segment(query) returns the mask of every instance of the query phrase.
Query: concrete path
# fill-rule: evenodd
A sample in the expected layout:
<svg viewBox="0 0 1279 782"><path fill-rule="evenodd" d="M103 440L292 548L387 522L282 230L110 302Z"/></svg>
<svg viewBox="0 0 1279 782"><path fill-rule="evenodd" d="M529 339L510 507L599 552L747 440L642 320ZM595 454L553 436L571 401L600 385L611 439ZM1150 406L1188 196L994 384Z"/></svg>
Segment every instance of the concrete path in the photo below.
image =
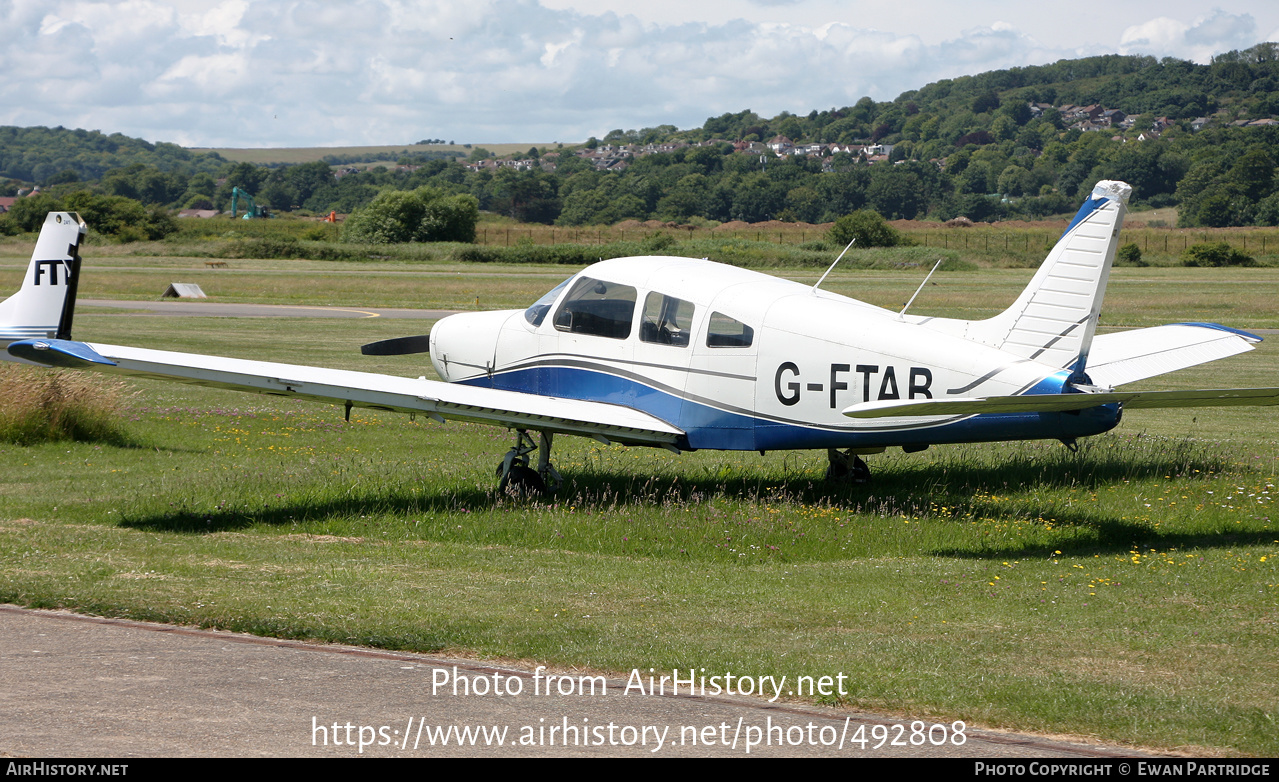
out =
<svg viewBox="0 0 1279 782"><path fill-rule="evenodd" d="M687 757L809 756L878 757L1067 758L1113 766L1133 750L968 729L957 735L949 723L935 727L859 713L746 698L626 693L627 679L596 680L593 695L579 674L563 672L570 679L548 679L548 671L350 647L319 645L171 626L0 606L0 757L183 757L323 756L488 757L578 756Z"/></svg>

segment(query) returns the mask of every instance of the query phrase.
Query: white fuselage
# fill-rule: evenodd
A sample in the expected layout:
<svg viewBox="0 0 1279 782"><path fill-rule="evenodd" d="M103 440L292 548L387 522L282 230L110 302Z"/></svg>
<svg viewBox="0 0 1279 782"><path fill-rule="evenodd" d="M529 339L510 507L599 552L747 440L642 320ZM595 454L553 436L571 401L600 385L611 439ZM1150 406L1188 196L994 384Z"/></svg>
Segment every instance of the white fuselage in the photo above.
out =
<svg viewBox="0 0 1279 782"><path fill-rule="evenodd" d="M752 450L831 447L876 448L891 445L922 447L934 443L983 440L1069 438L1105 431L1117 423L1118 413L991 415L852 421L841 410L858 402L1062 392L1068 372L948 333L941 321L907 318L860 301L771 276L702 260L665 257L620 258L595 264L568 281L538 319L523 310L454 315L441 321L432 331L431 358L441 377L448 381L557 397L615 403L641 409L682 428L688 435L683 447Z"/></svg>

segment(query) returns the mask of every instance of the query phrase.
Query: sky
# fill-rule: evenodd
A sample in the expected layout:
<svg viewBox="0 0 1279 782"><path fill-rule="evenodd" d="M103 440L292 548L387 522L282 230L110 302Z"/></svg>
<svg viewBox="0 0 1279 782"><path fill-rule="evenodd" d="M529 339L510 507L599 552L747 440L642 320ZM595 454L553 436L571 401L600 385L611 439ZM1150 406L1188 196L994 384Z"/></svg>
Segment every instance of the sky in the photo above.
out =
<svg viewBox="0 0 1279 782"><path fill-rule="evenodd" d="M202 147L270 147L405 144L432 137L464 143L575 143L611 130L667 125L699 128L709 116L751 109L766 117L853 105L862 95L883 101L936 80L1015 66L1110 53L1170 56L1204 62L1217 53L1279 39L1279 4L1272 0L1241 0L1217 7L1181 0L1114 0L1108 3L1041 3L1007 0L899 0L875 3L845 0L311 0L0 0L0 125L77 127Z"/></svg>

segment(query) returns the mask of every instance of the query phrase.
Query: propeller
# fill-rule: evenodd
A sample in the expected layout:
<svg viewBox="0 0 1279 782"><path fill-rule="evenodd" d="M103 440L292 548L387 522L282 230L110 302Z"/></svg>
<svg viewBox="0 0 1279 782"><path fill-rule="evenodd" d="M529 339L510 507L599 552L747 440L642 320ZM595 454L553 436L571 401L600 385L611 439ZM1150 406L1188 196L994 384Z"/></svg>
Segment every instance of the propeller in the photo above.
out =
<svg viewBox="0 0 1279 782"><path fill-rule="evenodd" d="M429 334L396 338L369 343L362 346L360 350L363 355L385 356L415 354L429 352L430 347Z"/></svg>

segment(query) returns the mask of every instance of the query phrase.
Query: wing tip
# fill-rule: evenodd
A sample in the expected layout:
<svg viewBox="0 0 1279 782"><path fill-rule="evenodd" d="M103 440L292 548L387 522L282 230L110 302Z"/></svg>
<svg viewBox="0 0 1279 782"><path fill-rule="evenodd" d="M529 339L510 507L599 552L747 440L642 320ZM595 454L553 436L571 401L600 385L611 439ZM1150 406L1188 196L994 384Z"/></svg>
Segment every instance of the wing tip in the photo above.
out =
<svg viewBox="0 0 1279 782"><path fill-rule="evenodd" d="M11 355L31 362L48 366L67 368L85 368L93 365L110 366L117 366L116 362L102 356L86 343L69 340L53 339L27 339L13 342L7 348Z"/></svg>
<svg viewBox="0 0 1279 782"><path fill-rule="evenodd" d="M1259 343L1264 341L1263 337L1249 332L1215 323L1209 322L1180 322L1167 325L1197 327L1211 329L1229 333L1236 335L1252 343Z"/></svg>

